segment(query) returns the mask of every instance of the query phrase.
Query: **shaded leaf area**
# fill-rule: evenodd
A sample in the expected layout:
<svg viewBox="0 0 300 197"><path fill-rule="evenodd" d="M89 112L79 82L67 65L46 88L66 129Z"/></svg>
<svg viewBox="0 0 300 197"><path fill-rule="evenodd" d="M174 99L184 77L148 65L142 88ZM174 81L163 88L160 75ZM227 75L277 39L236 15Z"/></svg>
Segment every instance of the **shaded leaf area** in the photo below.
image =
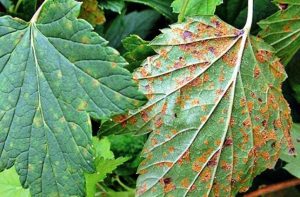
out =
<svg viewBox="0 0 300 197"><path fill-rule="evenodd" d="M289 149L284 150L281 155L280 158L288 163L283 168L296 177L300 178L300 165L299 167L300 161L300 124L294 123L291 132L291 134L295 148L296 155L292 155L289 153Z"/></svg>
<svg viewBox="0 0 300 197"><path fill-rule="evenodd" d="M122 44L121 40L123 40L123 39L131 34L136 34L140 36L140 37L144 39L150 33L154 26L156 22L160 17L159 13L153 10L144 10L139 12L135 11L125 15L125 13L122 14L116 17L116 18L108 28L103 36L109 41L109 45L115 48L120 48Z"/></svg>
<svg viewBox="0 0 300 197"><path fill-rule="evenodd" d="M171 3L174 1L172 0L137 0L124 0L127 2L138 3L146 5L154 9L169 19L173 21L176 21L176 15L172 12Z"/></svg>
<svg viewBox="0 0 300 197"><path fill-rule="evenodd" d="M96 172L92 174L85 174L86 182L87 193L86 197L94 197L96 192L96 185L98 182L102 182L106 177L106 176L114 171L117 167L121 165L129 159L130 158L123 157L115 158L115 157L112 151L110 150L111 144L107 137L100 140L96 138L93 138L93 143L95 151L95 160Z"/></svg>
<svg viewBox="0 0 300 197"><path fill-rule="evenodd" d="M130 158L130 160L122 165L122 168L118 168L115 172L117 175L121 176L125 179L129 176L135 174L138 167L142 159L140 156L140 154L145 143L147 139L147 136L135 136L131 134L125 134L121 135L112 135L108 136L109 141L110 139L111 145L111 149L114 153L115 155L119 157L121 156L125 156ZM129 182L130 187L131 186L135 186L135 183L130 182L129 178L128 180L125 181Z"/></svg>
<svg viewBox="0 0 300 197"><path fill-rule="evenodd" d="M88 22L94 26L96 25L100 25L104 23L105 23L106 19L104 13L104 11L98 7L98 1L96 0L83 0L83 3L81 7L81 11L79 17L84 19L88 21Z"/></svg>
<svg viewBox="0 0 300 197"><path fill-rule="evenodd" d="M259 34L265 41L271 45L276 49L276 53L279 58L281 58L281 62L285 65L289 62L296 53L300 47L300 16L299 12L300 6L300 0L275 0L274 2L279 4L284 5L281 10L266 19L259 22L259 26L263 29Z"/></svg>
<svg viewBox="0 0 300 197"><path fill-rule="evenodd" d="M286 70L288 74L288 81L287 79L288 84L292 90L290 94L291 95L293 96L298 104L300 104L300 77L299 79L300 71L300 51L298 51L289 63L286 68ZM291 108L295 110L294 111L298 113L300 112L300 108L298 108L296 106ZM299 123L299 118L296 119L294 119L294 121L298 120Z"/></svg>
<svg viewBox="0 0 300 197"><path fill-rule="evenodd" d="M3 5L5 9L5 13L9 13L10 15L15 16L21 18L25 20L29 20L33 15L36 10L38 2L38 0L18 0L20 1L14 0L15 1L7 0L0 0L0 3L3 4ZM1 14L1 10L0 12Z"/></svg>
<svg viewBox="0 0 300 197"><path fill-rule="evenodd" d="M0 196L3 197L30 197L30 194L29 189L26 189L22 188L22 186L20 182L19 177L14 167L13 167L8 170L6 170L0 173Z"/></svg>
<svg viewBox="0 0 300 197"><path fill-rule="evenodd" d="M149 42L142 39L138 36L136 35L132 35L122 40L122 42L123 46L126 51L124 55L123 53L123 57L128 61L129 65L125 67L131 72L135 69L139 67L146 58L155 54L154 50L149 46Z"/></svg>
<svg viewBox="0 0 300 197"><path fill-rule="evenodd" d="M228 23L238 28L242 28L244 25L246 21L247 17L247 0L224 0L224 3L217 7L217 12L216 10L217 15ZM260 30L258 24L257 26L257 22L273 14L278 10L277 6L272 3L271 0L254 0L254 6L253 21L251 29L251 33L253 34L257 34L259 30Z"/></svg>
<svg viewBox="0 0 300 197"><path fill-rule="evenodd" d="M125 4L124 0L98 0L99 4L99 6L103 9L110 10L114 12L116 12L120 14L121 14L122 11L125 6Z"/></svg>
<svg viewBox="0 0 300 197"><path fill-rule="evenodd" d="M123 68L127 63L121 58L116 50L106 46L107 42L102 38L92 31L92 27L86 21L77 19L80 9L80 3L70 0L48 0L43 6L39 16L29 23L8 16L0 17L0 45L3 46L0 51L0 171L15 166L24 187L30 186L32 196L84 196L85 192L84 176L83 172L93 172L93 151L91 145L91 128L89 115L96 119L102 119L121 113L125 113L127 109L133 109L145 102L144 96L137 91L137 86L133 81L129 72Z"/></svg>
<svg viewBox="0 0 300 197"><path fill-rule="evenodd" d="M236 29L215 17L198 17L189 20L185 23L172 25L170 29L164 29L162 34L155 39L151 44L158 54L149 58L134 74L134 78L139 81L139 87L150 100L145 106L128 114L114 118L115 123L105 123L101 129L103 133L121 132L134 132L138 134L151 133L143 152L145 158L139 169L140 176L137 184L139 196L167 195L182 196L231 196L240 191L246 191L255 176L268 168L272 168L277 161L282 144L291 146L289 131L291 122L289 108L281 92L281 83L286 77L285 71L278 58L273 55L273 49L261 40L254 37L248 38L244 31Z"/></svg>
<svg viewBox="0 0 300 197"><path fill-rule="evenodd" d="M223 0L174 0L174 1L172 4L173 12L177 13L181 13L183 11L183 16L185 17L201 15L214 15L217 6L223 3ZM185 3L188 3L186 4L186 8L187 9L183 10L185 8Z"/></svg>
<svg viewBox="0 0 300 197"><path fill-rule="evenodd" d="M8 11L13 5L13 4L11 0L0 0L0 2Z"/></svg>

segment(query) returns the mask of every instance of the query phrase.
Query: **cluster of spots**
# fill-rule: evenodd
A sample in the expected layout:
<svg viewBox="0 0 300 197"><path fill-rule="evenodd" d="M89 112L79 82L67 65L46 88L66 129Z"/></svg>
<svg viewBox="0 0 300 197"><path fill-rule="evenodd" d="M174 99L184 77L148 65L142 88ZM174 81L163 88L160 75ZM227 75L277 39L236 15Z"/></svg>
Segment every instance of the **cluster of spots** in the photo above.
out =
<svg viewBox="0 0 300 197"><path fill-rule="evenodd" d="M195 17L182 24L171 25L171 29L163 29L163 34L157 37L152 43L158 55L149 58L144 62L143 67L137 70L134 74L135 79L139 81L139 88L149 98L149 102L143 107L119 118L109 129L127 131L134 131L138 134L151 132L143 153L145 159L141 164L139 169L140 175L138 182L138 196L150 196L154 193L172 196L232 196L238 192L247 190L255 176L267 168L272 167L277 160L279 151L283 143L290 141L289 136L290 119L288 107L280 91L280 87L285 75L283 67L273 53L272 48L256 38L248 38L244 47L240 39L245 33L228 25L216 17ZM243 49L243 57L238 57L241 49ZM134 121L130 121L134 117Z"/></svg>

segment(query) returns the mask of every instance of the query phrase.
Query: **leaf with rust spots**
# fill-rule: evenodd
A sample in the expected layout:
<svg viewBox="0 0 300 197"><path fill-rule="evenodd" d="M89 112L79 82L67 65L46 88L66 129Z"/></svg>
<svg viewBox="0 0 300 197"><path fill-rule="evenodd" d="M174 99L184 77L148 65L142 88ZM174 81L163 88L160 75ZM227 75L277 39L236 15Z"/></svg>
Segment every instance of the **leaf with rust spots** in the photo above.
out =
<svg viewBox="0 0 300 197"><path fill-rule="evenodd" d="M273 46L276 50L277 56L281 58L281 62L285 65L289 64L288 63L300 48L300 0L275 0L274 2L280 6L281 10L266 19L259 22L259 25L262 29L259 35L261 37L268 43Z"/></svg>
<svg viewBox="0 0 300 197"><path fill-rule="evenodd" d="M104 13L104 12L98 5L98 1L96 0L82 0L83 2L81 7L81 11L79 17L84 19L94 26L103 24L106 20Z"/></svg>
<svg viewBox="0 0 300 197"><path fill-rule="evenodd" d="M116 131L123 132L133 132L140 134L151 132L142 154L146 158L138 170L148 172L139 176L137 185L139 189L138 196L153 196L153 189L159 194L178 196L213 196L215 192L220 196L233 196L238 192L244 190L250 186L254 177L266 169L273 167L278 159L282 143L291 146L289 132L291 121L289 108L281 92L281 83L286 77L285 71L278 58L274 56L272 47L255 37L249 37L244 30L239 30L214 17L197 17L189 19L185 23L172 25L170 29L164 29L162 34L150 43L158 55L153 56L143 63L143 67L134 72L134 78L139 81L139 88L149 98L149 102L139 109L129 113L127 119L135 117L136 122L132 124L127 124L126 128L122 127L122 121L113 123L106 122L100 130L108 133ZM167 190L159 181L167 177L178 187L167 186ZM184 188L181 181L188 177L189 181L184 181ZM166 162L174 165L158 165ZM155 67L160 61L160 68Z"/></svg>

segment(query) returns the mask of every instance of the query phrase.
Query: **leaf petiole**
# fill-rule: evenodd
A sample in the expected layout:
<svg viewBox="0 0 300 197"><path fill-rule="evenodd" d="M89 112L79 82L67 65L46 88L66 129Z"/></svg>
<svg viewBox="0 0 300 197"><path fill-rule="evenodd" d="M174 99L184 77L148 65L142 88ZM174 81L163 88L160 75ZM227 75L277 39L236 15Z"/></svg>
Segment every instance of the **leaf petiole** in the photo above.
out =
<svg viewBox="0 0 300 197"><path fill-rule="evenodd" d="M178 18L178 22L183 22L184 18L188 3L189 3L189 0L184 0L184 3L182 8L179 14Z"/></svg>

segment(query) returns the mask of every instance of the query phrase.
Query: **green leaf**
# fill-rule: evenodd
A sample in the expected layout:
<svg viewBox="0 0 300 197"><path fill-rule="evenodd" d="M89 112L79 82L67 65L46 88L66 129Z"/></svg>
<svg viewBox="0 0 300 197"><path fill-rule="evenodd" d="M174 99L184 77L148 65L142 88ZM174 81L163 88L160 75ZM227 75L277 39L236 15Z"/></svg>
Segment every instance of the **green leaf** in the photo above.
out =
<svg viewBox="0 0 300 197"><path fill-rule="evenodd" d="M7 16L0 18L0 46L6 46L0 49L0 171L15 165L23 187L30 186L32 196L81 196L85 195L84 172L94 172L92 147L90 115L96 119L104 119L116 114L124 113L129 109L144 103L144 96L137 91L137 86L131 79L131 74L123 66L128 65L117 51L107 46L105 40L92 31L92 27L86 21L77 19L80 9L80 3L72 0L48 0L29 23Z"/></svg>
<svg viewBox="0 0 300 197"><path fill-rule="evenodd" d="M129 64L126 68L131 71L132 71L140 66L141 64L146 58L155 54L154 50L149 46L148 47L149 42L142 39L138 36L136 35L132 35L122 40L123 46L127 52L122 56L127 60L127 61Z"/></svg>
<svg viewBox="0 0 300 197"><path fill-rule="evenodd" d="M109 27L106 32L104 37L109 41L110 46L115 47L113 48L118 48L122 45L121 40L124 40L123 39L131 34L136 34L140 36L140 37L144 39L150 32L154 26L156 21L158 20L160 16L158 12L151 10L146 10L138 12L135 11L130 13L126 15L122 14L116 17L116 18Z"/></svg>
<svg viewBox="0 0 300 197"><path fill-rule="evenodd" d="M101 1L97 0L99 1L99 6L105 9L110 10L114 12L116 12L120 14L121 14L122 11L125 6L125 4L124 0L99 0Z"/></svg>
<svg viewBox="0 0 300 197"><path fill-rule="evenodd" d="M94 26L104 24L106 20L104 13L104 11L98 7L98 1L96 0L83 0L83 5L82 3L80 15L79 17L84 19L88 21L88 22Z"/></svg>
<svg viewBox="0 0 300 197"><path fill-rule="evenodd" d="M93 197L95 196L96 188L96 184L104 180L108 174L113 172L116 168L128 160L130 158L124 157L120 157L116 159L115 159L113 154L110 150L110 146L111 146L110 142L107 137L100 140L96 138L93 138L93 142L94 148L96 152L96 160L95 158L96 172L93 174L85 174L86 179L87 197Z"/></svg>
<svg viewBox="0 0 300 197"><path fill-rule="evenodd" d="M267 168L272 168L278 159L281 146L288 144L292 149L289 131L291 122L290 111L281 91L281 83L286 77L284 68L279 61L273 54L273 48L257 37L248 37L244 30L238 30L215 17L197 17L188 19L186 23L172 25L170 29L164 29L162 34L150 43L158 54L148 58L134 74L134 78L139 81L140 90L148 97L149 101L146 105L137 110L130 111L128 115L119 116L114 118L115 123L107 122L102 126L101 131L107 133L118 132L122 133L133 132L138 134L151 133L143 151L144 160L139 168L140 175L137 184L139 196L167 195L174 196L233 196L240 191L246 191L255 177Z"/></svg>
<svg viewBox="0 0 300 197"><path fill-rule="evenodd" d="M6 170L0 173L0 196L3 197L30 197L30 194L29 189L24 189L20 183L18 174L16 172L14 167L13 167L8 170Z"/></svg>
<svg viewBox="0 0 300 197"><path fill-rule="evenodd" d="M244 24L246 23L247 15L247 0L229 0L224 2L222 5L218 7L217 11L217 15L219 16L228 23L233 25L238 28L243 28ZM254 0L254 6L253 21L251 31L253 34L257 34L259 30L260 30L258 24L257 26L257 22L275 13L279 9L270 1L272 0Z"/></svg>
<svg viewBox="0 0 300 197"><path fill-rule="evenodd" d="M285 169L293 175L299 178L300 178L300 165L299 167L300 159L300 124L294 123L292 127L291 134L295 147L295 151L296 155L291 155L288 148L283 151L280 157L283 160L287 162L287 165L284 166Z"/></svg>
<svg viewBox="0 0 300 197"><path fill-rule="evenodd" d="M154 9L169 19L175 22L176 18L175 14L172 13L171 4L174 1L172 0L138 0L126 0L124 1L130 2L143 4L148 6Z"/></svg>
<svg viewBox="0 0 300 197"><path fill-rule="evenodd" d="M284 7L279 11L266 19L259 22L259 26L263 29L258 35L262 38L276 49L276 54L281 58L281 62L286 65L300 48L300 17L299 13L300 7L300 0L275 0L274 3L279 3Z"/></svg>
<svg viewBox="0 0 300 197"><path fill-rule="evenodd" d="M223 3L223 0L175 0L172 4L173 12L178 13L184 12L183 15L184 19L186 17L192 16L203 15L214 15L215 11L217 6ZM186 1L187 3L186 8L185 5Z"/></svg>
<svg viewBox="0 0 300 197"><path fill-rule="evenodd" d="M13 4L11 0L0 0L0 2L8 11L13 5Z"/></svg>

